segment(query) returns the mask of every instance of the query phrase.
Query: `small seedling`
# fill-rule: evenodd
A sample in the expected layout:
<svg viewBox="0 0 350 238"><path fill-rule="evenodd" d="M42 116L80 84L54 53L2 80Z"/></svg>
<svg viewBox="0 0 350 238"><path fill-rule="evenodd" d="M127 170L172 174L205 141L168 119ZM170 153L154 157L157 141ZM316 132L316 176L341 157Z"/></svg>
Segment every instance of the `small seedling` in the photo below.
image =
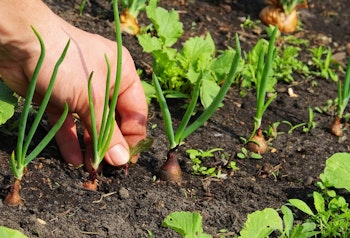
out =
<svg viewBox="0 0 350 238"><path fill-rule="evenodd" d="M59 66L63 61L67 52L71 40L69 40L55 66L47 89L32 125L26 137L25 135L28 117L31 107L31 105L34 94L37 81L45 56L45 45L39 33L32 27L33 30L40 43L41 51L38 61L29 84L19 122L18 127L18 135L16 151L13 151L10 158L10 163L12 172L15 178L15 182L11 188L10 192L5 199L6 203L10 205L17 206L23 204L22 199L19 193L20 191L20 184L29 163L36 158L52 139L60 128L64 122L68 113L68 104L65 103L63 112L60 118L38 145L27 155L29 147L47 106L51 95L56 78Z"/></svg>
<svg viewBox="0 0 350 238"><path fill-rule="evenodd" d="M208 167L202 165L204 159L210 157L214 157L214 152L224 150L220 148L213 148L215 149L207 150L207 151L191 149L186 150L193 164L192 163L193 174L198 175L206 175L220 178L221 174L221 170L216 168L217 167L212 167L208 168Z"/></svg>
<svg viewBox="0 0 350 238"><path fill-rule="evenodd" d="M254 119L254 128L252 133L249 139L247 144L247 148L252 152L261 154L265 153L267 149L267 145L265 140L261 126L263 114L267 108L277 95L276 93L272 96L265 102L267 91L267 86L273 71L272 68L273 58L276 53L276 50L274 45L278 29L276 27L270 39L266 59L266 63L264 58L265 56L263 49L259 52L259 58L257 72L256 95L256 113Z"/></svg>
<svg viewBox="0 0 350 238"><path fill-rule="evenodd" d="M165 130L170 146L170 148L167 154L167 159L165 163L161 168L159 174L160 179L179 183L181 181L182 175L175 153L179 145L183 143L186 138L194 132L208 120L214 113L222 102L234 78L241 56L241 50L237 34L236 37L236 54L231 65L231 67L221 88L209 106L189 125L188 124L196 107L197 102L199 95L199 88L201 84L200 78L196 81L195 87L192 93L192 97L178 128L174 134L171 115L165 98L159 82L157 76L153 73L153 81L156 91L157 97L163 118Z"/></svg>
<svg viewBox="0 0 350 238"><path fill-rule="evenodd" d="M311 73L312 74L318 77L321 77L327 79L331 78L334 82L338 82L338 77L337 75L332 68L332 63L334 63L332 60L332 51L330 48L326 48L321 46L318 47L310 50L312 54L312 61L311 65L315 66L315 70L312 70Z"/></svg>
<svg viewBox="0 0 350 238"><path fill-rule="evenodd" d="M179 18L179 13L173 9L167 10L157 5L157 0L150 0L145 12L152 23L145 30L141 29L141 32L137 36L139 43L142 47L144 52L151 53L153 58L152 69L158 80L166 98L185 98L189 100L199 78L201 81L199 91L199 101L205 109L209 106L219 91L223 81L230 69L231 63L236 53L234 49L230 48L223 51L217 51L214 41L209 32L204 36L199 36L191 37L184 42L182 48L174 47L183 33L183 25Z"/></svg>
<svg viewBox="0 0 350 238"><path fill-rule="evenodd" d="M345 77L344 84L342 84L341 80L338 80L338 88L337 93L338 91L337 106L337 114L331 126L331 133L339 137L343 135L341 121L343 117L344 111L347 105L350 98L350 59L349 59L346 73Z"/></svg>
<svg viewBox="0 0 350 238"><path fill-rule="evenodd" d="M246 148L242 147L241 152L237 153L237 157L241 159L250 159L248 158L257 159L262 159L262 155L258 153L252 152L247 150Z"/></svg>
<svg viewBox="0 0 350 238"><path fill-rule="evenodd" d="M313 110L309 105L308 110L308 118L309 118L308 122L305 122L294 125L291 122L284 120L281 122L290 126L290 128L288 131L289 135L290 134L295 130L298 128L302 127L302 131L306 133L310 132L310 131L316 127L316 123L314 120L315 115Z"/></svg>

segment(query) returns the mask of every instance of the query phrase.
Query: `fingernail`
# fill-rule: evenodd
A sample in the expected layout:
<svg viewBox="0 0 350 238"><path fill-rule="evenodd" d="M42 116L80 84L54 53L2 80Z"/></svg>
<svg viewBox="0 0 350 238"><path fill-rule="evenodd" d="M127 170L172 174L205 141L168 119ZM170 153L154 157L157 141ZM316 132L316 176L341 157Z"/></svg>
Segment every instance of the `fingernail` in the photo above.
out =
<svg viewBox="0 0 350 238"><path fill-rule="evenodd" d="M130 155L129 156L129 151L122 145L119 144L109 149L108 154L109 157L114 166L119 166L128 163Z"/></svg>

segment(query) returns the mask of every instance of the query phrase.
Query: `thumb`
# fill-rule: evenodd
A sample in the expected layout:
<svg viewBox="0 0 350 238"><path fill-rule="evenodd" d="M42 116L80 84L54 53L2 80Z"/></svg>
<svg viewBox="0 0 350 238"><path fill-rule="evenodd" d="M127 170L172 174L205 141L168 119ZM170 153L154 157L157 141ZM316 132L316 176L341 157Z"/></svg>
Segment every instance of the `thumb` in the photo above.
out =
<svg viewBox="0 0 350 238"><path fill-rule="evenodd" d="M125 164L129 162L130 157L129 148L128 144L123 135L118 125L114 119L113 124L113 128L107 133L112 133L111 138L107 152L104 156L104 160L108 163L113 166L120 166ZM86 128L84 134L84 141L86 149L84 158L85 165L87 169L91 168L92 163L94 160L94 153L93 142L91 118L89 115L83 118L90 118L86 121L82 118L84 122ZM96 116L96 126L98 138L100 135L100 130L102 122L102 116ZM95 110L95 115L102 115L103 112L99 109Z"/></svg>

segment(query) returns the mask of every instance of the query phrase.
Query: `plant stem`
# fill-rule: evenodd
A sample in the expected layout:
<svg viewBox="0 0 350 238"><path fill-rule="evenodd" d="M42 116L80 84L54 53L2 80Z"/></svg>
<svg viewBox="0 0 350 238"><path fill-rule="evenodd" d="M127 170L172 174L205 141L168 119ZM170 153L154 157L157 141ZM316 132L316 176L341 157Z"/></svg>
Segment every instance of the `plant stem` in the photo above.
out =
<svg viewBox="0 0 350 238"><path fill-rule="evenodd" d="M262 118L265 111L270 104L277 95L276 94L268 99L265 103L265 101L267 90L267 83L270 78L272 73L272 69L273 57L275 54L276 50L274 45L278 29L276 26L273 32L272 31L271 37L269 41L269 44L266 58L266 62L264 64L264 52L262 48L259 54L257 81L256 87L257 91L256 114L254 118L254 128L249 140L253 138L257 131L261 126Z"/></svg>
<svg viewBox="0 0 350 238"><path fill-rule="evenodd" d="M210 118L217 109L227 93L230 87L233 80L241 58L241 50L238 36L237 34L235 38L236 42L236 53L232 64L226 80L220 89L220 90L212 102L204 112L189 126L185 129L180 138L180 141L183 141L185 138L191 134L201 126Z"/></svg>
<svg viewBox="0 0 350 238"><path fill-rule="evenodd" d="M163 93L158 79L156 75L153 72L152 77L153 81L156 92L157 97L162 114L165 130L168 140L170 144L170 149L174 148L178 145L175 141L174 136L174 130L172 124L172 120L170 112L165 98Z"/></svg>
<svg viewBox="0 0 350 238"><path fill-rule="evenodd" d="M42 64L44 60L46 51L45 46L41 37L36 30L32 27L32 29L39 40L41 49L39 58L37 64L35 68L28 88L27 91L23 107L20 118L18 127L19 129L18 133L17 146L16 151L17 165L23 165L24 163L25 154L23 154L23 144L25 135L26 125L32 100L35 90L35 88L39 73L41 69Z"/></svg>

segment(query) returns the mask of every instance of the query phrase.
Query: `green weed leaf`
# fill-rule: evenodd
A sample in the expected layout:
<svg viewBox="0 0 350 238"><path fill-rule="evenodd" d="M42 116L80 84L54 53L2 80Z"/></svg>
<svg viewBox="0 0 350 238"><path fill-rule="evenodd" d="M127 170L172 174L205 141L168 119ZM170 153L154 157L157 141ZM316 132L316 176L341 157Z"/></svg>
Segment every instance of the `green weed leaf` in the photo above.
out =
<svg viewBox="0 0 350 238"><path fill-rule="evenodd" d="M345 189L349 191L350 191L350 168L349 164L350 158L350 153L337 153L333 155L326 161L326 166L324 171L320 176L320 178L326 187L344 188Z"/></svg>
<svg viewBox="0 0 350 238"><path fill-rule="evenodd" d="M248 214L247 220L244 226L244 227L240 233L240 238L249 238L253 237L258 238L264 238L269 236L273 231L277 230L281 232L282 232L283 228L283 224L282 220L276 210L275 210L271 208L265 208L264 210L260 211L256 211L250 214Z"/></svg>
<svg viewBox="0 0 350 238"><path fill-rule="evenodd" d="M14 109L17 104L17 99L14 95L12 91L6 86L4 82L0 82L0 125L4 124L8 120L14 115Z"/></svg>
<svg viewBox="0 0 350 238"><path fill-rule="evenodd" d="M179 19L179 14L173 9L168 12L166 9L156 6L158 0L151 0L146 8L147 15L153 23L158 35L163 42L164 46L168 47L172 46L183 33L183 26Z"/></svg>
<svg viewBox="0 0 350 238"><path fill-rule="evenodd" d="M162 226L168 227L174 230L184 237L185 238L208 238L212 237L211 235L204 233L203 234L202 223L202 218L200 214L195 212L186 212L180 211L182 212L174 212L167 216L164 220L162 224Z"/></svg>
<svg viewBox="0 0 350 238"><path fill-rule="evenodd" d="M322 195L322 194L319 193L315 191L313 192L314 204L315 208L318 213L324 212L325 210L325 201Z"/></svg>
<svg viewBox="0 0 350 238"><path fill-rule="evenodd" d="M314 214L308 205L303 201L299 199L290 199L288 200L290 204L303 212L311 216L314 216Z"/></svg>
<svg viewBox="0 0 350 238"><path fill-rule="evenodd" d="M137 36L139 43L142 47L144 52L150 53L157 50L161 50L162 48L162 42L159 38L155 37L153 37L149 34L139 34Z"/></svg>
<svg viewBox="0 0 350 238"><path fill-rule="evenodd" d="M205 109L209 107L209 106L220 90L220 88L217 84L216 82L209 80L202 80L202 83L200 89L200 97L201 103ZM220 107L222 104L221 102Z"/></svg>

